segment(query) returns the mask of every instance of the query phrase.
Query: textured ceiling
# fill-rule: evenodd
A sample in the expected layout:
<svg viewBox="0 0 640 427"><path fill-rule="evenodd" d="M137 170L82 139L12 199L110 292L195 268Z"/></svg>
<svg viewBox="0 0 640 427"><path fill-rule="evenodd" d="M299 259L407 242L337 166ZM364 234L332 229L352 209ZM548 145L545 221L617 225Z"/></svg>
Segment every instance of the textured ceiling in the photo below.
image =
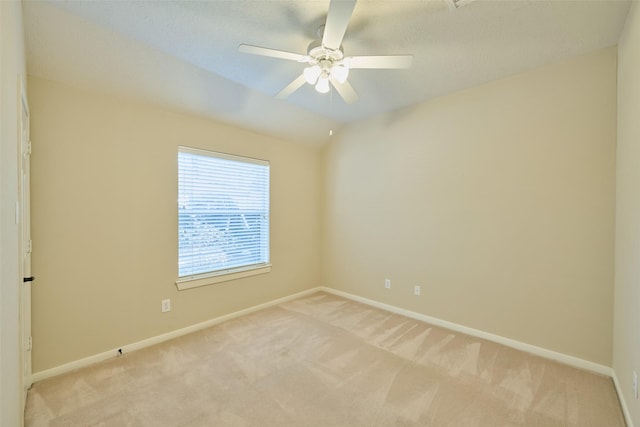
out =
<svg viewBox="0 0 640 427"><path fill-rule="evenodd" d="M326 16L330 1L105 1L25 1L23 5L29 74L88 88L147 99L165 106L222 120L255 130L291 139L315 142L326 140L329 129L337 130L343 124L418 103L441 95L498 79L559 60L616 44L631 2L607 0L549 0L475 1L452 11L444 0L382 1L362 0L357 3L343 42L345 55L371 55L414 54L413 66L407 70L352 70L349 80L361 99L349 106L335 93L320 95L307 84L285 101L272 97L300 74L304 65L296 62L238 53L237 46L245 43L304 54Z"/></svg>

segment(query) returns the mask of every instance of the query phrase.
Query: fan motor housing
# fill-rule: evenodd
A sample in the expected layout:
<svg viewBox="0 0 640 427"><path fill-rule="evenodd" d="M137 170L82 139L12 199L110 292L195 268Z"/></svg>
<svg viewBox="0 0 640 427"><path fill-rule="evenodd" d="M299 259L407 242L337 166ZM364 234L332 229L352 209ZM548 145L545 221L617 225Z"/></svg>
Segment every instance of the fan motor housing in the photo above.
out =
<svg viewBox="0 0 640 427"><path fill-rule="evenodd" d="M333 63L340 61L344 58L344 54L342 46L337 49L330 49L323 46L321 40L313 40L309 45L307 49L308 55L310 57L317 63L324 60L327 60Z"/></svg>

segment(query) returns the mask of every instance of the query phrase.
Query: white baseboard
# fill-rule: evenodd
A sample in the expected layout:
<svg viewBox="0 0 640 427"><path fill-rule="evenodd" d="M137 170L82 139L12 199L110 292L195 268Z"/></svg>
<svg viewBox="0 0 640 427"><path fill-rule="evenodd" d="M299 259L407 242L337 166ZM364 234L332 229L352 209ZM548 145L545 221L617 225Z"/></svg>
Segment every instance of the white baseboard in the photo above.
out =
<svg viewBox="0 0 640 427"><path fill-rule="evenodd" d="M320 290L355 301L421 321L457 332L465 334L490 341L523 351L545 358L557 361L575 367L608 376L612 376L612 370L610 367L536 346L461 325L404 309L341 291L326 287L320 287Z"/></svg>
<svg viewBox="0 0 640 427"><path fill-rule="evenodd" d="M313 288L271 301L241 310L180 329L123 346L46 370L34 373L32 378L35 382L118 356L118 349L122 350L123 354L170 340L223 322L232 319L317 292L322 291L388 311L458 332L504 345L516 349L524 351L549 359L555 360L582 369L613 377L611 368L606 366L536 346L461 325L373 300L330 288L322 286Z"/></svg>
<svg viewBox="0 0 640 427"><path fill-rule="evenodd" d="M621 406L625 419L627 427L634 427L634 425L625 399L618 379L615 370L611 368L611 376L613 380L615 387Z"/></svg>
<svg viewBox="0 0 640 427"><path fill-rule="evenodd" d="M607 376L612 378L624 416L627 427L634 427L627 405L614 369L610 367L543 348L461 325L404 309L334 289L322 286L316 289L391 312L451 330L504 345L508 347L523 351L548 359L554 360L571 366Z"/></svg>
<svg viewBox="0 0 640 427"><path fill-rule="evenodd" d="M75 370L92 365L99 362L114 358L119 356L119 350L121 349L123 354L167 341L181 336L207 328L226 321L264 309L285 302L305 296L319 291L321 289L316 287L281 298L218 317L180 329L123 346L68 363L49 369L34 373L32 377L34 383L40 381Z"/></svg>
<svg viewBox="0 0 640 427"><path fill-rule="evenodd" d="M582 369L611 377L616 389L626 422L628 427L634 427L615 372L611 367L606 366L575 357L479 330L404 309L380 302L327 287L320 286L222 316L157 336L133 343L49 369L33 373L33 383L119 356L118 349L122 350L123 354L157 344L194 332L207 328L226 321L311 294L322 291L401 315L418 320L454 331L490 341Z"/></svg>

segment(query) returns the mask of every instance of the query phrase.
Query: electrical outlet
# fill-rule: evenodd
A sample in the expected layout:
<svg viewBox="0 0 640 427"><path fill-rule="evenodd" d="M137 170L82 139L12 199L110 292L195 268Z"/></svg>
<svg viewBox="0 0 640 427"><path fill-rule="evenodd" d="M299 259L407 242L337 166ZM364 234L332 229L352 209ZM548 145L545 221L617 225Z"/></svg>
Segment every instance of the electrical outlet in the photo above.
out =
<svg viewBox="0 0 640 427"><path fill-rule="evenodd" d="M386 289L390 289L391 287L391 280L389 279L385 279L385 287Z"/></svg>
<svg viewBox="0 0 640 427"><path fill-rule="evenodd" d="M417 297L418 296L421 294L421 286L419 285L415 285L414 289L414 293Z"/></svg>
<svg viewBox="0 0 640 427"><path fill-rule="evenodd" d="M637 372L633 370L632 383L634 398L637 399L638 399L638 379Z"/></svg>
<svg viewBox="0 0 640 427"><path fill-rule="evenodd" d="M161 303L161 308L163 313L171 311L171 300L169 299L163 299Z"/></svg>

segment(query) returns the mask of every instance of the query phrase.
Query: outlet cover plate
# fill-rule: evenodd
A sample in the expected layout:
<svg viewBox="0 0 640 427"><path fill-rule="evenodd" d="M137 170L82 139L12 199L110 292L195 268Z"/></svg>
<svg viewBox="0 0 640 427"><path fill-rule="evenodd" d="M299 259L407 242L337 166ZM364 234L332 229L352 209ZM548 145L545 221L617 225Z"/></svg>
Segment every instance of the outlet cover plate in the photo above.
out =
<svg viewBox="0 0 640 427"><path fill-rule="evenodd" d="M171 300L169 299L163 299L161 303L161 308L163 313L165 312L169 312L171 309Z"/></svg>

